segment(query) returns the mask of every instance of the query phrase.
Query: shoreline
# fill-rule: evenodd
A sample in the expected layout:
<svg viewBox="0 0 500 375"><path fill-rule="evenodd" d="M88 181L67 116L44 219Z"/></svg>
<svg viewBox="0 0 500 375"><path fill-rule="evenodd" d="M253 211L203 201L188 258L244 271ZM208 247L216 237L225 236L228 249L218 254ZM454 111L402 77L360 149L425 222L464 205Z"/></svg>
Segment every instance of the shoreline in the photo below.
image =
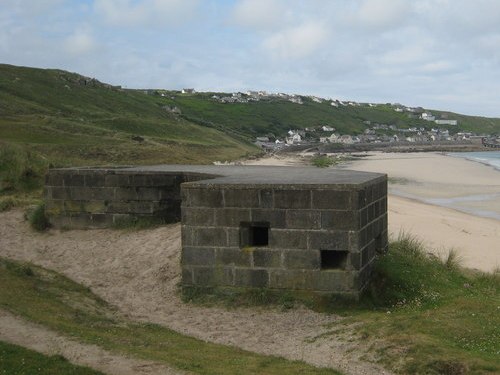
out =
<svg viewBox="0 0 500 375"><path fill-rule="evenodd" d="M495 272L500 266L500 251L498 247L500 242L500 171L496 170L493 166L439 152L413 153L394 153L370 152L365 155L333 167L388 174L389 180L388 202L389 230L392 238L397 238L399 233L404 232L415 236L422 241L429 251L440 257L446 257L450 249L456 250L465 267L487 272ZM287 154L248 161L243 164L252 165L277 165L288 166L305 165L304 154L291 155ZM480 210L492 211L499 219L476 215ZM452 207L442 204L447 200L452 200ZM480 196L487 199L467 199ZM476 214L471 213L464 210L473 210Z"/></svg>

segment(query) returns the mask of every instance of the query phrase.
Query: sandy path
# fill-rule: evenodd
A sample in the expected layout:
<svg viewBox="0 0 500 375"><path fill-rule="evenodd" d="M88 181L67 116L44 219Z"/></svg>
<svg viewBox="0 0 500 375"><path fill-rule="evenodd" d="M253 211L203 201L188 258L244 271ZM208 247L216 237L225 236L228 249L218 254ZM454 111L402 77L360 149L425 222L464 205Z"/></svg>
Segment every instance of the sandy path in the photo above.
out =
<svg viewBox="0 0 500 375"><path fill-rule="evenodd" d="M114 375L175 375L184 373L155 362L128 358L108 352L95 345L83 344L60 335L43 327L16 317L11 314L0 309L0 340L28 348L47 355L54 355L58 354L63 356L72 363L89 367L107 374Z"/></svg>
<svg viewBox="0 0 500 375"><path fill-rule="evenodd" d="M104 299L114 305L131 318L162 324L179 332L208 341L235 346L258 353L275 355L295 360L303 360L313 365L336 368L347 374L389 374L384 369L361 358L368 350L370 342L353 340L349 331L343 337L321 336L330 331L341 319L337 316L322 314L300 308L284 312L269 309L243 308L232 310L200 307L182 303L177 294L177 285L180 279L180 225L176 224L155 229L135 232L109 230L67 231L51 231L41 234L32 231L23 219L21 211L13 211L0 214L0 256L31 262L58 271L87 286Z"/></svg>

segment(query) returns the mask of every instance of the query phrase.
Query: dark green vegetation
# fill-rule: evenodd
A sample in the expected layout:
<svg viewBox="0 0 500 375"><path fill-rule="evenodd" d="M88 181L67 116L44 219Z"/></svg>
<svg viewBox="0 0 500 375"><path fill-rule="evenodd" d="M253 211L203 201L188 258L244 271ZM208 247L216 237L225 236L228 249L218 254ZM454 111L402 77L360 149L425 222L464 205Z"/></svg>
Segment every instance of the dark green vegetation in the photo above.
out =
<svg viewBox="0 0 500 375"><path fill-rule="evenodd" d="M337 162L330 157L325 155L320 155L322 156L316 156L311 159L311 164L319 168L324 168L329 167L335 164Z"/></svg>
<svg viewBox="0 0 500 375"><path fill-rule="evenodd" d="M394 107L388 104L381 104L371 108L369 105L332 107L329 102L318 103L307 97L302 97L303 105L276 98L264 99L258 102L225 104L212 99L212 95L231 95L215 93L181 94L173 92L164 92L164 98L156 94L156 100L160 103L165 103L179 108L182 112L182 118L211 128L230 130L237 134L253 136L271 134L283 137L288 130L311 128L327 125L335 127L340 134L359 134L371 126L363 121L392 125L406 129L410 127L424 127L429 130L438 125L424 120L409 118L407 113L401 113L395 112ZM489 118L460 115L454 113L438 111L431 111L436 114L445 114L451 119L459 120L459 126L438 126L442 128L447 128L453 134L459 131L472 131L478 133L500 133L500 118Z"/></svg>
<svg viewBox="0 0 500 375"><path fill-rule="evenodd" d="M302 362L289 361L276 357L260 355L232 347L208 343L186 336L154 324L132 322L120 316L115 310L82 286L56 273L31 265L0 259L0 307L31 321L35 322L84 342L94 344L109 350L140 358L163 362L171 366L197 374L339 374L333 370L315 368Z"/></svg>
<svg viewBox="0 0 500 375"><path fill-rule="evenodd" d="M455 252L451 251L445 261L428 255L420 242L410 236L403 236L391 243L389 253L378 258L373 281L359 303L334 297L317 297L261 290L234 292L230 293L223 290L210 290L190 289L183 291L184 300L205 304L222 304L227 306L275 304L287 310L300 302L315 310L344 315L344 319L331 328L331 336L337 336L355 327L359 340L374 340L372 350L384 365L400 373L411 374L495 374L500 372L499 358L500 328L500 274L483 274L461 269Z"/></svg>
<svg viewBox="0 0 500 375"><path fill-rule="evenodd" d="M29 197L38 196L46 169L50 166L115 165L176 163L209 163L213 161L234 159L259 152L247 139L236 138L221 131L198 125L169 112L155 98L137 90L122 90L76 74L63 71L18 67L0 64L0 195L1 199L0 208L15 204L23 192Z"/></svg>
<svg viewBox="0 0 500 375"><path fill-rule="evenodd" d="M376 348L384 362L407 373L436 374L480 374L500 372L499 352L500 334L500 273L489 274L477 273L461 269L455 252L451 250L447 259L443 260L428 255L420 242L409 236L402 236L399 240L391 244L389 253L378 260L374 281L365 299L366 306L381 310L380 312L360 311L346 321L362 321L365 325L359 330L362 337L383 338L386 343ZM406 361L401 363L402 355Z"/></svg>
<svg viewBox="0 0 500 375"><path fill-rule="evenodd" d="M63 357L59 355L47 356L34 351L0 341L0 373L12 375L51 375L55 374L76 375L102 375L102 373L86 367L77 366L70 363Z"/></svg>

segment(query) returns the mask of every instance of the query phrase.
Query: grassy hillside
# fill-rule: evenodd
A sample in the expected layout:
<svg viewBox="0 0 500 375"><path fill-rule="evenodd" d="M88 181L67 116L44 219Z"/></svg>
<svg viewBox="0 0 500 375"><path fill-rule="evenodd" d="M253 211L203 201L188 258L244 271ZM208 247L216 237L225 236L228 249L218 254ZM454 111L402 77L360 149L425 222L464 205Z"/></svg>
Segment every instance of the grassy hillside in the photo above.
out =
<svg viewBox="0 0 500 375"><path fill-rule="evenodd" d="M238 139L218 131L194 124L166 111L162 106L140 91L122 90L76 74L58 70L48 70L0 65L0 140L29 146L31 150L40 153L53 163L59 165L165 163L204 163L219 159L235 158L256 150L245 139ZM143 137L135 140L133 136Z"/></svg>
<svg viewBox="0 0 500 375"><path fill-rule="evenodd" d="M47 166L114 165L177 163L209 163L216 160L227 160L239 158L259 151L247 139L190 122L164 109L162 104L139 90L123 90L80 75L59 70L48 70L13 66L0 64L0 196L39 189Z"/></svg>
<svg viewBox="0 0 500 375"><path fill-rule="evenodd" d="M228 96L232 94L209 93L181 94L174 92L166 92L165 97L157 96L156 100L160 103L176 106L182 111L182 117L192 122L198 123L208 127L231 129L240 134L255 136L271 133L282 137L289 129L300 129L325 125L334 126L341 134L359 134L369 127L363 121L369 121L382 124L395 125L399 128L407 128L415 126L428 128L437 127L433 122L410 118L407 113L400 113L395 111L393 106L388 104L382 104L372 107L365 105L332 107L329 101L318 103L307 97L302 97L303 104L297 104L278 98L263 99L257 102L225 104L211 98L214 94ZM453 113L440 111L431 111L436 114L447 114L449 119L455 119L459 120L459 126L438 126L442 128L447 128L453 133L463 130L489 134L500 133L500 118L487 118L461 115Z"/></svg>

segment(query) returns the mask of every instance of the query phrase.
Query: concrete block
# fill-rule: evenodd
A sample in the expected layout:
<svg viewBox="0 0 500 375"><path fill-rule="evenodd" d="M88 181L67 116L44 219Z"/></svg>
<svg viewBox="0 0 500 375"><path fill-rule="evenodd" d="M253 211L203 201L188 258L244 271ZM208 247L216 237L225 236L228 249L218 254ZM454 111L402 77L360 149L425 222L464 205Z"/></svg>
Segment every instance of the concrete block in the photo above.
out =
<svg viewBox="0 0 500 375"><path fill-rule="evenodd" d="M60 173L56 171L50 171L50 169L48 173L46 176L45 181L45 185L48 186L63 186L64 182L63 175Z"/></svg>
<svg viewBox="0 0 500 375"><path fill-rule="evenodd" d="M298 230L286 230L271 228L270 231L269 245L273 248L290 249L308 249L308 244L307 235L308 231Z"/></svg>
<svg viewBox="0 0 500 375"><path fill-rule="evenodd" d="M83 210L86 212L95 214L100 213L106 213L107 211L107 202L103 200L90 200L92 201L87 201L83 202Z"/></svg>
<svg viewBox="0 0 500 375"><path fill-rule="evenodd" d="M145 186L156 187L172 187L176 186L179 187L181 182L181 175L171 174L151 174L147 176L147 185Z"/></svg>
<svg viewBox="0 0 500 375"><path fill-rule="evenodd" d="M281 251L278 250L253 248L255 249L252 251L253 257L253 263L254 267L273 268L279 268L282 266L281 255Z"/></svg>
<svg viewBox="0 0 500 375"><path fill-rule="evenodd" d="M252 263L252 252L246 249L234 248L216 248L216 264L219 266L223 265L227 266L246 267L251 267Z"/></svg>
<svg viewBox="0 0 500 375"><path fill-rule="evenodd" d="M129 186L129 175L127 174L107 174L105 177L104 186L109 187L125 187Z"/></svg>
<svg viewBox="0 0 500 375"><path fill-rule="evenodd" d="M45 212L48 217L51 217L64 216L65 214L63 202L65 201L55 200L49 200L51 201L46 201Z"/></svg>
<svg viewBox="0 0 500 375"><path fill-rule="evenodd" d="M274 206L274 193L272 189L260 189L259 192L259 207L262 208L273 208Z"/></svg>
<svg viewBox="0 0 500 375"><path fill-rule="evenodd" d="M350 264L352 269L356 270L360 270L362 268L361 253L362 252L351 252L349 255L349 259L348 263Z"/></svg>
<svg viewBox="0 0 500 375"><path fill-rule="evenodd" d="M345 231L309 231L308 234L309 240L308 247L309 249L326 250L348 250L349 246L349 242L348 233Z"/></svg>
<svg viewBox="0 0 500 375"><path fill-rule="evenodd" d="M137 200L144 201L150 201L159 200L163 198L160 194L160 190L158 188L142 187L138 187L136 188L137 196Z"/></svg>
<svg viewBox="0 0 500 375"><path fill-rule="evenodd" d="M357 251L363 246L362 243L362 238L361 231L349 231L348 234L349 239L349 243L348 250L353 251Z"/></svg>
<svg viewBox="0 0 500 375"><path fill-rule="evenodd" d="M317 250L300 251L292 250L286 250L283 252L284 256L284 268L289 269L320 269L320 252Z"/></svg>
<svg viewBox="0 0 500 375"><path fill-rule="evenodd" d="M192 267L193 281L194 285L203 286L213 286L217 285L217 282L215 268L209 267Z"/></svg>
<svg viewBox="0 0 500 375"><path fill-rule="evenodd" d="M210 247L194 247L184 246L181 253L181 265L189 265L210 266L214 266L216 257L215 254L215 249Z"/></svg>
<svg viewBox="0 0 500 375"><path fill-rule="evenodd" d="M84 175L79 173L78 171L69 171L63 175L63 182L64 186L68 187L73 186L84 186Z"/></svg>
<svg viewBox="0 0 500 375"><path fill-rule="evenodd" d="M311 194L310 190L285 190L274 190L274 208L293 209L307 209L311 208Z"/></svg>
<svg viewBox="0 0 500 375"><path fill-rule="evenodd" d="M321 228L324 229L349 230L354 230L359 228L360 224L360 216L359 211L355 210L327 210L321 211Z"/></svg>
<svg viewBox="0 0 500 375"><path fill-rule="evenodd" d="M115 195L114 199L117 201L123 201L136 200L138 199L138 195L135 187L119 187L115 188Z"/></svg>
<svg viewBox="0 0 500 375"><path fill-rule="evenodd" d="M147 174L131 173L129 174L121 174L117 175L117 186L140 187L152 187L149 180L149 175ZM122 183L126 181L126 185Z"/></svg>
<svg viewBox="0 0 500 375"><path fill-rule="evenodd" d="M323 270L316 273L312 276L312 279L314 290L321 291L340 292L344 292L352 290L354 279L355 273L341 270Z"/></svg>
<svg viewBox="0 0 500 375"><path fill-rule="evenodd" d="M300 270L270 270L270 276L269 287L277 289L302 290L313 290L312 277L315 273L314 271Z"/></svg>
<svg viewBox="0 0 500 375"><path fill-rule="evenodd" d="M223 207L223 197L222 190L218 189L214 189L208 188L204 189L200 188L191 188L181 187L181 191L183 195L183 204L187 207L207 207L218 208Z"/></svg>
<svg viewBox="0 0 500 375"><path fill-rule="evenodd" d="M248 222L251 220L250 209L246 208L241 209L239 208L220 208L215 210L215 226L235 227L239 227L241 222Z"/></svg>
<svg viewBox="0 0 500 375"><path fill-rule="evenodd" d="M227 239L226 246L231 247L240 247L241 243L241 228L237 227L228 227L224 229L226 230Z"/></svg>
<svg viewBox="0 0 500 375"><path fill-rule="evenodd" d="M64 212L69 213L85 213L84 202L86 201L80 200L65 200L63 204L64 208Z"/></svg>
<svg viewBox="0 0 500 375"><path fill-rule="evenodd" d="M184 285L191 285L194 283L192 270L191 267L182 267L181 274L181 283Z"/></svg>
<svg viewBox="0 0 500 375"><path fill-rule="evenodd" d="M103 228L109 225L112 221L112 216L102 213L92 213L91 216L91 222L93 227L99 228Z"/></svg>
<svg viewBox="0 0 500 375"><path fill-rule="evenodd" d="M351 209L353 206L351 199L353 192L351 191L322 190L321 190L312 190L312 209L331 209L344 210Z"/></svg>
<svg viewBox="0 0 500 375"><path fill-rule="evenodd" d="M67 187L59 187L53 186L55 187L51 187L47 188L47 195L49 199L59 199L64 200L71 199L71 188Z"/></svg>
<svg viewBox="0 0 500 375"><path fill-rule="evenodd" d="M86 213L78 213L76 214L68 216L70 217L70 224L71 228L78 229L83 229L87 228L92 227L92 224L91 215Z"/></svg>
<svg viewBox="0 0 500 375"><path fill-rule="evenodd" d="M188 237L186 239L185 246L203 246L226 247L227 245L227 236L226 232L224 228L212 227L205 227L191 226Z"/></svg>
<svg viewBox="0 0 500 375"><path fill-rule="evenodd" d="M181 209L182 215L182 221L184 224L191 225L200 226L204 225L209 226L215 226L215 210L210 208L201 208L189 207L185 207Z"/></svg>
<svg viewBox="0 0 500 375"><path fill-rule="evenodd" d="M250 221L255 222L268 222L271 228L286 228L286 218L285 216L286 210L274 209L276 210L270 209L251 209L251 217Z"/></svg>
<svg viewBox="0 0 500 375"><path fill-rule="evenodd" d="M237 268L234 271L234 277L235 275L234 284L235 286L244 287L251 287L260 288L269 286L269 275L267 270L259 269Z"/></svg>
<svg viewBox="0 0 500 375"><path fill-rule="evenodd" d="M256 189L226 189L223 191L224 199L224 207L244 207L246 208L259 207L259 191Z"/></svg>
<svg viewBox="0 0 500 375"><path fill-rule="evenodd" d="M316 210L287 210L285 215L286 219L286 227L292 229L321 229L321 213Z"/></svg>
<svg viewBox="0 0 500 375"><path fill-rule="evenodd" d="M85 183L83 184L87 187L101 187L105 186L105 178L107 176L103 173L94 172L96 173L88 173L84 175L84 179Z"/></svg>

